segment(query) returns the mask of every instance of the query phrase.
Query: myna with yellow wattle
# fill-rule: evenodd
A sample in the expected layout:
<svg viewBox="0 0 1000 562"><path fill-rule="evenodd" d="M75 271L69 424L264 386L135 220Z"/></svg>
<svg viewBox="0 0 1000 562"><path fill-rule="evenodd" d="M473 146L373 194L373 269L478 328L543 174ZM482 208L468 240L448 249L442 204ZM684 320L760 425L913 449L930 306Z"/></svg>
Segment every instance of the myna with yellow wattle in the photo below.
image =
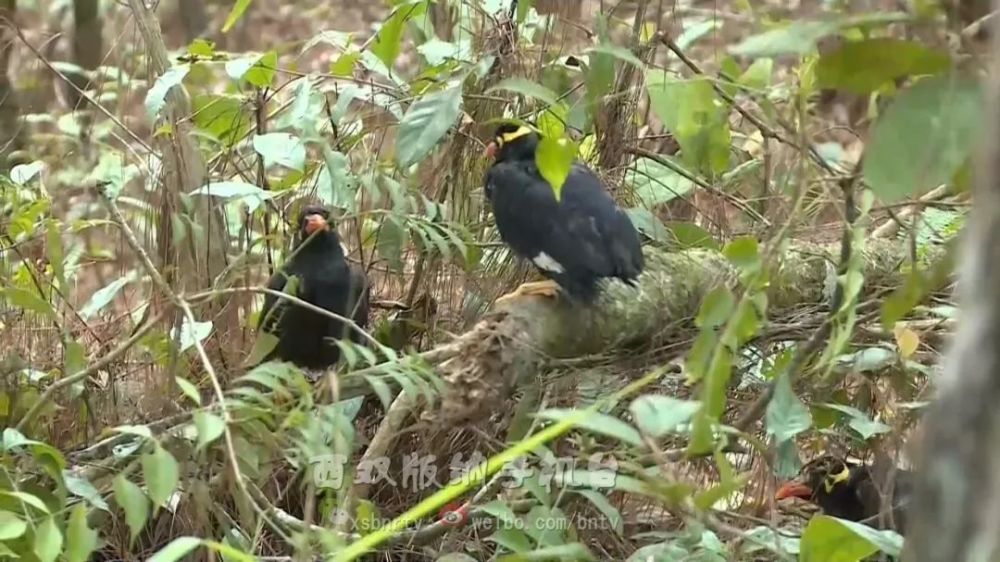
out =
<svg viewBox="0 0 1000 562"><path fill-rule="evenodd" d="M500 301L523 295L556 296L559 288L573 300L586 303L596 298L601 280L614 277L634 286L644 264L639 234L626 213L620 209L595 173L579 161L574 162L557 198L551 185L541 174L536 163L536 152L542 137L535 129L524 125L504 124L499 126L487 147L487 156L495 158L486 175L485 193L490 201L500 236L514 253L530 261L547 280L524 284Z"/></svg>

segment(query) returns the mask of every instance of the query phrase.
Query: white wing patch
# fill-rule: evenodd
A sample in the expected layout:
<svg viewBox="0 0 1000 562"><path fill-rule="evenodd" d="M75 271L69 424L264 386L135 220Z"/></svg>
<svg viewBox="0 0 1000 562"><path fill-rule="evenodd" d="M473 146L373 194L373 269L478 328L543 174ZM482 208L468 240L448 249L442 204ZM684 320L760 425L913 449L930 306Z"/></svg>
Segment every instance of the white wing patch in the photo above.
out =
<svg viewBox="0 0 1000 562"><path fill-rule="evenodd" d="M541 252L531 260L540 269L554 273L562 273L565 271L562 265L550 256L544 252Z"/></svg>

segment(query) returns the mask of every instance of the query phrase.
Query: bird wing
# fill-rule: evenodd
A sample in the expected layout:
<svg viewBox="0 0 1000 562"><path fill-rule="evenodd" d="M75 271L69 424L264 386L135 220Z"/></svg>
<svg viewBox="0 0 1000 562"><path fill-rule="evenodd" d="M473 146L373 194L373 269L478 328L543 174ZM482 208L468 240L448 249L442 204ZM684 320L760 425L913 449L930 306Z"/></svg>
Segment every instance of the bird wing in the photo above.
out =
<svg viewBox="0 0 1000 562"><path fill-rule="evenodd" d="M593 210L593 186L587 184L577 185L572 171L564 186L562 204L556 201L550 184L540 174L533 162L504 162L493 166L487 176L487 182L492 198L495 216L504 239L514 250L530 259L541 269L550 273L563 271L580 273L586 271L598 276L608 276L614 271ZM597 189L604 191L598 182Z"/></svg>

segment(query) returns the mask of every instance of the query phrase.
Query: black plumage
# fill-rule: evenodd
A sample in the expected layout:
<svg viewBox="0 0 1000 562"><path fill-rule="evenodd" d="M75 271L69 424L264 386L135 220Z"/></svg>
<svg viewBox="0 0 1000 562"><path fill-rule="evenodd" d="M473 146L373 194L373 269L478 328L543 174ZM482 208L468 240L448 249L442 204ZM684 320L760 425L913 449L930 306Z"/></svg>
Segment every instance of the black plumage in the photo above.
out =
<svg viewBox="0 0 1000 562"><path fill-rule="evenodd" d="M283 291L289 278L296 277L298 281L294 295L309 303L343 317L350 317L360 328L366 328L369 314L369 292L367 278L362 268L348 263L336 231L329 223L329 213L324 207L308 206L300 212L296 245L290 258L270 279L267 286L274 291ZM336 364L341 352L333 340L347 338L358 343L362 341L362 335L343 322L278 297L267 294L260 315L260 325L263 330L277 336L278 342L264 360L278 359L290 362L307 369L324 369Z"/></svg>
<svg viewBox="0 0 1000 562"><path fill-rule="evenodd" d="M501 238L516 254L530 261L549 282L525 284L506 298L522 294L555 295L554 282L573 299L588 302L595 298L601 279L616 278L633 285L644 266L639 235L628 216L618 207L597 176L585 164L574 162L557 201L550 183L540 174L535 158L541 135L530 128L506 124L499 127L486 152L496 159L487 172L485 192L490 201Z"/></svg>
<svg viewBox="0 0 1000 562"><path fill-rule="evenodd" d="M863 522L874 527L887 526L901 529L905 526L904 512L910 493L912 475L907 471L893 468L891 480L888 471L842 460L830 455L824 455L813 460L803 466L797 478L786 483L777 490L775 499L779 500L791 497L797 497L815 503L828 515L852 521ZM891 505L891 513L883 510Z"/></svg>

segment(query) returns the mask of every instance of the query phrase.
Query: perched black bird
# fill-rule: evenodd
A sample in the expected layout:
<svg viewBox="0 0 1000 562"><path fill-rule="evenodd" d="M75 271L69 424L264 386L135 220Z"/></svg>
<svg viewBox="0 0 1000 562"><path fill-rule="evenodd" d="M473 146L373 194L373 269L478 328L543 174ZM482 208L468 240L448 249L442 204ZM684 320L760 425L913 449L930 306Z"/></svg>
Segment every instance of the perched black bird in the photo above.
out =
<svg viewBox="0 0 1000 562"><path fill-rule="evenodd" d="M615 203L596 175L582 163L574 162L557 201L551 186L538 170L534 156L541 136L530 127L505 124L496 129L494 140L487 146L487 155L496 159L487 173L485 192L491 202L501 239L517 254L531 261L548 280L524 284L501 300L530 294L554 297L559 286L573 299L589 303L596 295L599 281L604 278L617 278L633 286L644 265L639 236L630 219Z"/></svg>
<svg viewBox="0 0 1000 562"><path fill-rule="evenodd" d="M268 288L281 292L291 276L299 278L294 296L318 307L354 320L359 327L366 329L369 311L369 295L367 279L362 268L347 263L338 235L329 223L329 212L321 206L306 206L300 214L296 246L287 262L269 279ZM336 363L341 353L333 339L349 339L360 343L362 334L342 322L275 296L267 294L260 315L260 325L264 331L275 334L278 338L277 346L264 358L288 361L306 369L324 369Z"/></svg>
<svg viewBox="0 0 1000 562"><path fill-rule="evenodd" d="M888 474L881 474L875 468L842 460L830 455L824 455L813 460L803 466L797 478L781 486L776 492L775 499L780 500L791 497L797 497L815 503L828 515L852 521L862 522L874 527L883 526L883 522L897 529L902 529L905 523L904 517L905 505L909 500L912 478L910 471L895 469L891 479ZM891 515L883 510L891 506ZM884 503L883 498L892 499Z"/></svg>

